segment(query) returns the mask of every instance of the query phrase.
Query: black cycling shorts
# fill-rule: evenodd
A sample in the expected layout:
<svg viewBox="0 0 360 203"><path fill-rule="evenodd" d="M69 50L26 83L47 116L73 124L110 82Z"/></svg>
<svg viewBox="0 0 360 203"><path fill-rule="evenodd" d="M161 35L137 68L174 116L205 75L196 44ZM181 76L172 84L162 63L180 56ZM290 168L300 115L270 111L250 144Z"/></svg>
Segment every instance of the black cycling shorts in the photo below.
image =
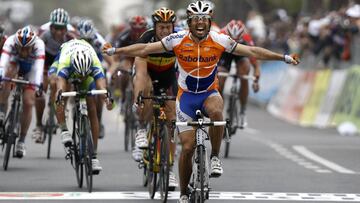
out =
<svg viewBox="0 0 360 203"><path fill-rule="evenodd" d="M165 91L168 96L175 96L177 93L177 83L176 72L174 68L170 68L170 69L160 72L155 71L150 69L148 69L149 76L150 76L152 81L153 81L157 80L158 82L157 83L153 83L154 93L154 95L159 95L160 93L160 89L166 90Z"/></svg>

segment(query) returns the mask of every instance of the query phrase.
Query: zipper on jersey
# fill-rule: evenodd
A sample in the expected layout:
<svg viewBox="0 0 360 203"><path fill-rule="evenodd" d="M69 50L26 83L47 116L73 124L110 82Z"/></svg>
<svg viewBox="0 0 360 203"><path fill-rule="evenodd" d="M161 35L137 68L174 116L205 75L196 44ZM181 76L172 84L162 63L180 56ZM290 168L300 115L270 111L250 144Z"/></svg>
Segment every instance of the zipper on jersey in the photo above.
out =
<svg viewBox="0 0 360 203"><path fill-rule="evenodd" d="M198 47L198 53L197 68L197 83L196 92L198 92L199 85L200 73L199 75L200 71L199 68L200 70L200 43L197 43Z"/></svg>

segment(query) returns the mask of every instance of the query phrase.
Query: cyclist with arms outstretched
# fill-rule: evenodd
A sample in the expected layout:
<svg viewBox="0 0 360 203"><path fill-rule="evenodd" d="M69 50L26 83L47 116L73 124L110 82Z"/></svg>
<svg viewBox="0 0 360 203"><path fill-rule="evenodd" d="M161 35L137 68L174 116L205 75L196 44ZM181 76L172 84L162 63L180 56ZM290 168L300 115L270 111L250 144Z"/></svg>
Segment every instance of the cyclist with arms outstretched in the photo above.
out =
<svg viewBox="0 0 360 203"><path fill-rule="evenodd" d="M187 10L189 31L183 31L169 35L158 42L143 44L137 44L121 48L110 48L103 51L109 54L126 54L134 56L145 56L152 53L160 53L173 50L179 62L178 90L176 105L176 113L178 121L187 121L196 119L196 110L200 109L213 121L223 121L223 101L218 91L218 87L217 70L216 65L224 51L238 55L242 55L263 60L280 60L294 64L298 64L298 60L288 55L279 54L259 47L242 45L237 43L230 37L210 30L212 14L212 9L209 4L199 1L189 4ZM179 127L182 149L179 160L180 190L181 197L179 202L188 202L187 187L192 171L192 158L195 142L194 138L195 134L193 127ZM218 157L224 130L224 127L214 127L209 129L212 148L211 155L211 167L210 172L212 176L220 176L223 172L222 165Z"/></svg>

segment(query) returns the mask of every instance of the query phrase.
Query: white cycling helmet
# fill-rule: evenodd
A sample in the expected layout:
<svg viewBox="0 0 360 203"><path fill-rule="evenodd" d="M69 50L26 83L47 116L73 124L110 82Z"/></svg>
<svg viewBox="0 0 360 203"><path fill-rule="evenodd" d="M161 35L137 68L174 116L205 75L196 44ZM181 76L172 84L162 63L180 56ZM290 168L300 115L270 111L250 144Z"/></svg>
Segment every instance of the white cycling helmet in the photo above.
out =
<svg viewBox="0 0 360 203"><path fill-rule="evenodd" d="M213 11L212 7L209 3L201 1L198 1L194 3L190 3L187 8L187 14L188 18L192 15L209 15L211 16Z"/></svg>
<svg viewBox="0 0 360 203"><path fill-rule="evenodd" d="M20 46L21 47L29 47L34 45L37 37L33 31L32 30L30 26L26 26L26 27L20 29L16 32L15 37L15 41L16 45Z"/></svg>
<svg viewBox="0 0 360 203"><path fill-rule="evenodd" d="M68 24L69 20L69 16L67 11L62 8L58 8L58 9L53 10L50 15L50 20L51 24L56 25L62 26L66 26Z"/></svg>
<svg viewBox="0 0 360 203"><path fill-rule="evenodd" d="M87 19L83 19L85 20L80 21L77 28L79 32L80 36L80 38L85 39L89 39L93 38L93 37L95 33L95 28L93 23L92 20Z"/></svg>
<svg viewBox="0 0 360 203"><path fill-rule="evenodd" d="M85 76L89 75L91 66L92 66L92 59L91 55L90 50L86 49L78 49L80 50L76 50L71 56L71 63L76 73L80 74L81 76Z"/></svg>
<svg viewBox="0 0 360 203"><path fill-rule="evenodd" d="M226 26L226 30L228 35L235 40L237 40L241 38L244 33L245 29L244 23L240 20L231 20Z"/></svg>

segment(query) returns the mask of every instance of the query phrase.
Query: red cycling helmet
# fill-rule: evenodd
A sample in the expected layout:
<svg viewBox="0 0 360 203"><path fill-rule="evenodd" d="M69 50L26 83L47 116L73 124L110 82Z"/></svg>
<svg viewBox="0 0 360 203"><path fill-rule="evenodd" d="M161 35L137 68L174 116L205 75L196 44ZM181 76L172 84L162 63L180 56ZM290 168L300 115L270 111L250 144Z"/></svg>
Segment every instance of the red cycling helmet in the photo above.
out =
<svg viewBox="0 0 360 203"><path fill-rule="evenodd" d="M134 16L129 19L129 24L131 28L131 29L136 30L146 30L147 26L147 22L145 17L143 16Z"/></svg>
<svg viewBox="0 0 360 203"><path fill-rule="evenodd" d="M242 36L243 35L245 30L245 26L241 20L231 20L226 26L226 31L229 36L235 40L239 40Z"/></svg>

